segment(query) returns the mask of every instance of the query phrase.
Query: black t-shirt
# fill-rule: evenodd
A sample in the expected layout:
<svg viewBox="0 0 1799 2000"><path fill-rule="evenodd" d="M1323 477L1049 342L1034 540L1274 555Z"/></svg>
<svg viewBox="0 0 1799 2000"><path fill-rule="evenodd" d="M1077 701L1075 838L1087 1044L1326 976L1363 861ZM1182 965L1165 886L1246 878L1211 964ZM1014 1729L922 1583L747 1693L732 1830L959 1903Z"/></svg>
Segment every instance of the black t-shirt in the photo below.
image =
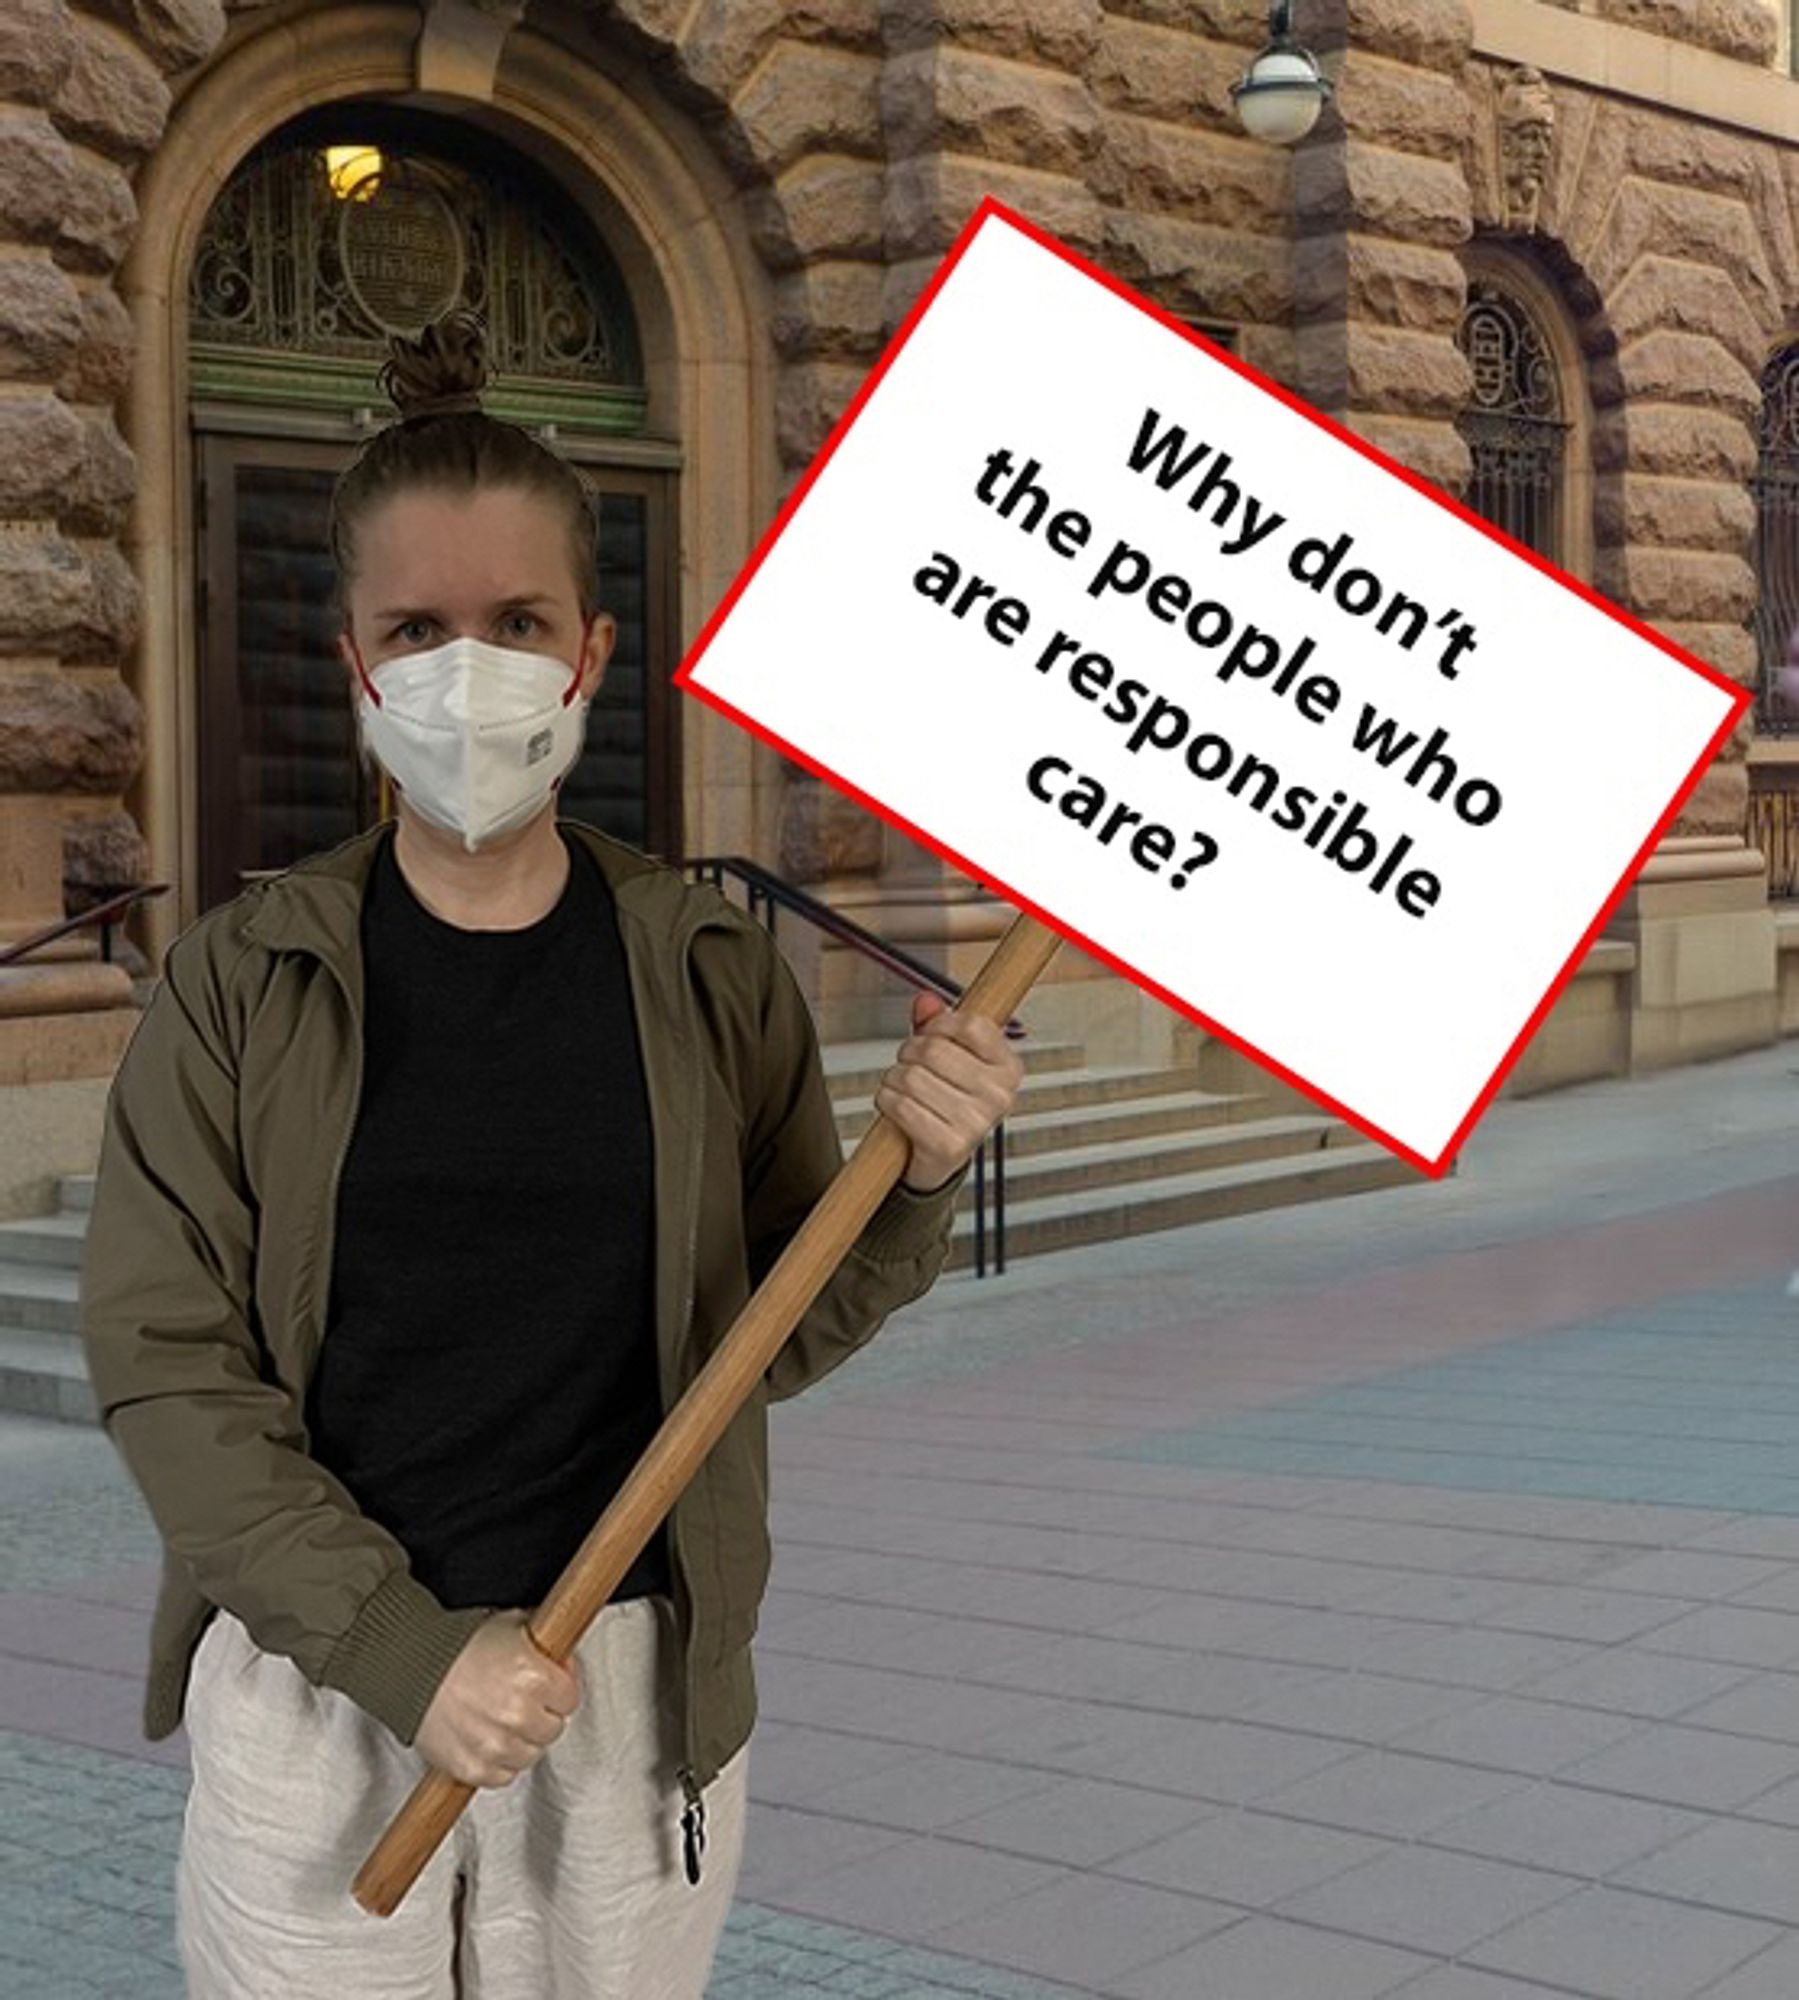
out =
<svg viewBox="0 0 1799 2000"><path fill-rule="evenodd" d="M397 865L391 832L380 844L361 915L365 986L364 1078L358 1116L341 1176L326 1334L306 1402L312 1452L410 1553L414 1575L448 1607L538 1605L653 1436L661 1417L654 1323L652 1136L633 1005L610 889L593 858L564 832L571 872L557 906L524 930L475 932L444 921L422 906ZM664 1522L616 1590L615 1600L671 1589Z"/></svg>

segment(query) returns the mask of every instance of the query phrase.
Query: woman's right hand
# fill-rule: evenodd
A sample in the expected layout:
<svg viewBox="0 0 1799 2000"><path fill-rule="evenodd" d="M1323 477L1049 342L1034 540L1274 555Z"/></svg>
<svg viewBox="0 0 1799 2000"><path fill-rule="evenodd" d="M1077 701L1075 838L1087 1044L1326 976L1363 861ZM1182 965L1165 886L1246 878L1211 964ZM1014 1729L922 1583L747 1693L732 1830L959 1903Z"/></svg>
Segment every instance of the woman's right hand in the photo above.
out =
<svg viewBox="0 0 1799 2000"><path fill-rule="evenodd" d="M442 1680L415 1735L414 1746L429 1764L470 1787L502 1787L537 1761L562 1732L581 1695L574 1663L560 1665L546 1657L527 1634L528 1613L517 1609L498 1612L476 1629Z"/></svg>

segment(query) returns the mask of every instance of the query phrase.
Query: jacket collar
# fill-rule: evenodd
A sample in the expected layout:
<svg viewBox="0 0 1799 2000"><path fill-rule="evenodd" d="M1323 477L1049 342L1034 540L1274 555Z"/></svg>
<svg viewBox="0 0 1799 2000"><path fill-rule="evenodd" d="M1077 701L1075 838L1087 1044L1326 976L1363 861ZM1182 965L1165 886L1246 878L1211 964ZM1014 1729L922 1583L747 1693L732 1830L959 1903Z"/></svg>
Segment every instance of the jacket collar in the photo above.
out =
<svg viewBox="0 0 1799 2000"><path fill-rule="evenodd" d="M332 848L310 856L249 891L256 904L244 927L244 936L271 947L308 949L346 968L358 955L360 911L379 843L395 823L384 820ZM611 888L621 923L669 947L683 947L688 934L710 922L729 921L727 899L689 883L679 870L582 821L558 816L556 823L590 852Z"/></svg>

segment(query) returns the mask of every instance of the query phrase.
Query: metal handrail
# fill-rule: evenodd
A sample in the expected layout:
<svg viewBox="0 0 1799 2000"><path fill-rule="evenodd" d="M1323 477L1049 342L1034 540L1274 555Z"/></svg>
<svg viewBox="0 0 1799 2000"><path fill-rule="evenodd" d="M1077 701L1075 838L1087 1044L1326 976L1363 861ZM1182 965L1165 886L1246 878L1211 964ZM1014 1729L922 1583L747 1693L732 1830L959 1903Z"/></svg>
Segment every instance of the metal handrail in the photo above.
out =
<svg viewBox="0 0 1799 2000"><path fill-rule="evenodd" d="M774 935L778 910L787 910L917 988L935 992L954 1006L963 996L963 985L748 857L739 854L682 858L676 865L700 877L708 876L722 894L727 873L744 883L752 917L761 909L764 926ZM991 1143L994 1221L994 1273L1004 1272L1004 1120L974 1152L976 1278L986 1276L987 1156ZM1028 1031L1014 1015L1006 1020L1003 1031L1009 1039L1022 1039Z"/></svg>
<svg viewBox="0 0 1799 2000"><path fill-rule="evenodd" d="M0 968L16 963L35 951L63 936L92 925L99 925L102 961L112 963L112 930L135 904L166 893L172 885L165 882L139 885L119 891L88 910L67 918L5 948L0 948Z"/></svg>

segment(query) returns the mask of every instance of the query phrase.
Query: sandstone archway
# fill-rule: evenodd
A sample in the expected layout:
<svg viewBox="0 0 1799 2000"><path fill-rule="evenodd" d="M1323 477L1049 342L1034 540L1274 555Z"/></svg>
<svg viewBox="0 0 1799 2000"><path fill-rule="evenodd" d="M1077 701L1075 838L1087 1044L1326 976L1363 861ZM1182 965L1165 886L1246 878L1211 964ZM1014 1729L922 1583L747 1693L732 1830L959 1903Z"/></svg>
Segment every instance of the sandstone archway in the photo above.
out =
<svg viewBox="0 0 1799 2000"><path fill-rule="evenodd" d="M592 216L623 267L643 334L652 430L682 440L689 473L680 487L681 640L722 593L776 502L777 470L768 302L758 257L732 224L736 211L719 161L679 118L544 36L519 29L507 38L487 99L429 101L477 121L537 159ZM231 45L187 89L139 183L140 220L117 287L136 332L124 426L138 459L137 498L124 550L142 590L141 630L128 681L143 709L146 760L126 794L148 843L152 872L191 888L197 873L191 664L195 654L191 452L187 432L186 279L207 211L234 167L259 140L307 107L339 99L416 100L418 16L411 8L346 6L293 15ZM690 718L684 783L692 847L749 847L777 810L776 772L761 749L708 713ZM163 901L154 917L156 954L197 911Z"/></svg>

